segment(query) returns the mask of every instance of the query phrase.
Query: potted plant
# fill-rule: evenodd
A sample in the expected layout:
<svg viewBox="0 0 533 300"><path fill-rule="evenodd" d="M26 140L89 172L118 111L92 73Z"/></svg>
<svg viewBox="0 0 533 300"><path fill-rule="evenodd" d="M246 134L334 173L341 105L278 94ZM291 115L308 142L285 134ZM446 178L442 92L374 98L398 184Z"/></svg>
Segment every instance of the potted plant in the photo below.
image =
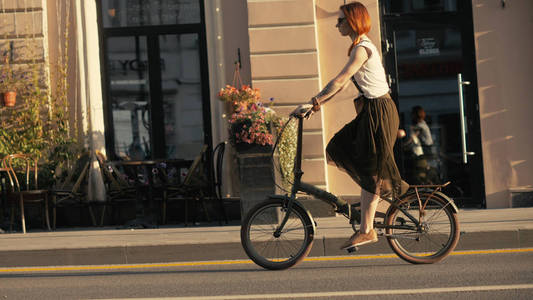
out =
<svg viewBox="0 0 533 300"><path fill-rule="evenodd" d="M234 112L229 119L230 127L230 142L236 147L237 151L248 149L255 145L269 148L273 143L273 137L271 127L271 122L273 119L274 112L269 108L264 107L261 103L252 103L252 104L242 107Z"/></svg>
<svg viewBox="0 0 533 300"><path fill-rule="evenodd" d="M235 111L241 111L247 109L248 106L254 103L258 103L260 100L260 93L258 89L253 89L247 85L242 85L239 89L232 85L226 85L226 87L222 88L218 94L219 99L227 103L231 106L230 112Z"/></svg>
<svg viewBox="0 0 533 300"><path fill-rule="evenodd" d="M0 92L3 93L3 100L4 106L9 107L15 106L16 102L17 92L22 82L15 74L10 63L9 58L6 54L2 60L2 64L0 67Z"/></svg>

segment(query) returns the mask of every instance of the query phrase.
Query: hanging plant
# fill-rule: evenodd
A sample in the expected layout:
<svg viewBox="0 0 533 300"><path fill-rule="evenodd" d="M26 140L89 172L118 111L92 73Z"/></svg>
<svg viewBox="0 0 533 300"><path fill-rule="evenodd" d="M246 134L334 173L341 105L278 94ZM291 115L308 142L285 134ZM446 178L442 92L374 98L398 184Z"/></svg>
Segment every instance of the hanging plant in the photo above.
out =
<svg viewBox="0 0 533 300"><path fill-rule="evenodd" d="M11 91L7 92L4 92L3 96L4 106L9 107L14 107L16 104L16 100L17 92L15 91Z"/></svg>
<svg viewBox="0 0 533 300"><path fill-rule="evenodd" d="M229 104L232 106L232 111L240 111L248 109L252 104L256 103L260 103L261 95L259 89L254 89L247 85L242 84L242 80L240 74L240 64L237 62L235 65L234 76L233 80L232 85L227 85L219 91L218 96L220 100Z"/></svg>
<svg viewBox="0 0 533 300"><path fill-rule="evenodd" d="M260 94L259 89L253 89L247 85L242 85L239 89L231 85L225 85L227 86L219 91L218 95L219 99L232 105L234 111L246 109L250 105L254 103L258 103L260 100Z"/></svg>
<svg viewBox="0 0 533 300"><path fill-rule="evenodd" d="M17 91L22 90L29 79L23 75L25 74L19 75L15 74L9 59L8 55L2 55L2 63L0 67L0 91L3 95L4 106L11 107L15 106L16 103Z"/></svg>

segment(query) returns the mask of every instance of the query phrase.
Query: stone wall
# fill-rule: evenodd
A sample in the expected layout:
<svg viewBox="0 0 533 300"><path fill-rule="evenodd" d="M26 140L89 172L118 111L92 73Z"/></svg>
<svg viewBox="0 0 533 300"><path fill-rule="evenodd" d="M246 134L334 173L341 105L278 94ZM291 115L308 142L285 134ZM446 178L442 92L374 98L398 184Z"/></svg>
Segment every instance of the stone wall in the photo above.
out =
<svg viewBox="0 0 533 300"><path fill-rule="evenodd" d="M0 54L9 56L13 69L20 69L27 68L27 64L33 61L44 65L46 61L45 20L45 3L41 0L28 0L24 1L8 0L4 0L0 2Z"/></svg>
<svg viewBox="0 0 533 300"><path fill-rule="evenodd" d="M321 80L318 52L315 4L314 0L280 0L258 1L248 0L248 27L252 84L254 88L260 88L263 99L274 98L274 109L280 116L286 116L299 105L310 101L311 97L319 93ZM322 113L318 113L304 123L303 142L302 181L327 189L326 174L326 167L324 155L324 141L322 121ZM315 216L325 216L334 214L330 206L317 199L306 198L306 205L311 206Z"/></svg>
<svg viewBox="0 0 533 300"><path fill-rule="evenodd" d="M6 0L2 0L0 4L0 64L5 64L4 59L9 59L10 68L13 72L15 77L20 80L18 88L25 86L31 80L32 72L38 71L41 88L47 88L49 84L47 57L46 25L45 4L43 0L28 0L24 1ZM16 102L15 109L25 103L19 92L16 98ZM0 112L11 108L3 106L3 101L0 101ZM4 114L0 114L0 118L5 118Z"/></svg>
<svg viewBox="0 0 533 300"><path fill-rule="evenodd" d="M264 99L274 98L274 109L281 115L287 116L297 105L309 102L310 98L319 92L320 84L320 77L316 35L316 27L315 6L313 0L287 0L253 1L248 0L248 29L250 45L251 77L253 88L259 88ZM326 188L326 182L321 114L317 114L304 124L303 157L302 168L304 172L302 180Z"/></svg>
<svg viewBox="0 0 533 300"><path fill-rule="evenodd" d="M533 142L531 131L533 124L531 113L533 105L529 91L531 67L533 63L533 21L532 17L533 1L508 1L504 9L500 1L480 0L473 0L473 15L479 107L486 200L487 208L506 208L514 205L515 197L526 197L513 195L515 190L533 191Z"/></svg>

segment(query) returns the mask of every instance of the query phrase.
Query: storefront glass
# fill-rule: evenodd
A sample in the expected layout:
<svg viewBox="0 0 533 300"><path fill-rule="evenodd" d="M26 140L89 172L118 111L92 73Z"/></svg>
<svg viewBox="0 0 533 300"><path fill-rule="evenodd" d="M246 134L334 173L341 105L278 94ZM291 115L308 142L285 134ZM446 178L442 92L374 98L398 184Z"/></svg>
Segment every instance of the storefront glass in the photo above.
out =
<svg viewBox="0 0 533 300"><path fill-rule="evenodd" d="M108 0L104 1L102 7L103 24L104 28L123 27L151 26L158 25L191 24L200 23L200 6L198 0Z"/></svg>
<svg viewBox="0 0 533 300"><path fill-rule="evenodd" d="M166 156L172 158L180 158L194 156L202 146L203 142L202 94L201 85L200 62L197 34L185 34L181 35L159 35L159 41L161 61L165 65L161 69L162 98L163 104L166 149Z"/></svg>
<svg viewBox="0 0 533 300"><path fill-rule="evenodd" d="M151 150L149 101L150 97L150 88L148 72L148 63L146 37L115 37L107 39L107 74L110 81L109 88L114 125L115 147L116 154L122 157L129 157L133 159L143 159L150 156Z"/></svg>
<svg viewBox="0 0 533 300"><path fill-rule="evenodd" d="M204 144L209 144L210 136L209 127L209 105L207 81L204 26L201 17L202 6L200 0L108 0L102 1L100 9L103 29L104 61L106 88L107 116L106 139L108 146L108 153L117 158L143 159L166 158L177 158L192 159L197 155Z"/></svg>
<svg viewBox="0 0 533 300"><path fill-rule="evenodd" d="M445 192L461 206L483 206L483 175L479 127L479 114L477 108L476 77L474 62L471 58L473 51L471 24L466 4L457 8L454 1L413 1L385 1L385 10L393 11L394 7L399 14L384 16L384 27L385 39L384 56L394 98L397 102L401 121L400 127L407 132L407 137L399 141L397 149L398 162L404 178L411 184L440 184L451 181ZM414 14L413 7L422 9L420 14Z"/></svg>
<svg viewBox="0 0 533 300"><path fill-rule="evenodd" d="M433 12L453 12L457 11L457 0L386 0L383 1L385 14L413 14Z"/></svg>

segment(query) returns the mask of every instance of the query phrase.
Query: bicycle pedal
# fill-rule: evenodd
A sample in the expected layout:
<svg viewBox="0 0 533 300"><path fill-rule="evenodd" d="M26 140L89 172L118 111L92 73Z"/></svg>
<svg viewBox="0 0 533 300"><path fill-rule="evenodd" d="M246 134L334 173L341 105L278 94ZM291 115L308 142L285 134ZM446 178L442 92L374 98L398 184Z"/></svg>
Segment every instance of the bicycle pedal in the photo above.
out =
<svg viewBox="0 0 533 300"><path fill-rule="evenodd" d="M360 249L356 246L352 246L352 247L346 249L347 252L350 253L354 253L358 251Z"/></svg>

